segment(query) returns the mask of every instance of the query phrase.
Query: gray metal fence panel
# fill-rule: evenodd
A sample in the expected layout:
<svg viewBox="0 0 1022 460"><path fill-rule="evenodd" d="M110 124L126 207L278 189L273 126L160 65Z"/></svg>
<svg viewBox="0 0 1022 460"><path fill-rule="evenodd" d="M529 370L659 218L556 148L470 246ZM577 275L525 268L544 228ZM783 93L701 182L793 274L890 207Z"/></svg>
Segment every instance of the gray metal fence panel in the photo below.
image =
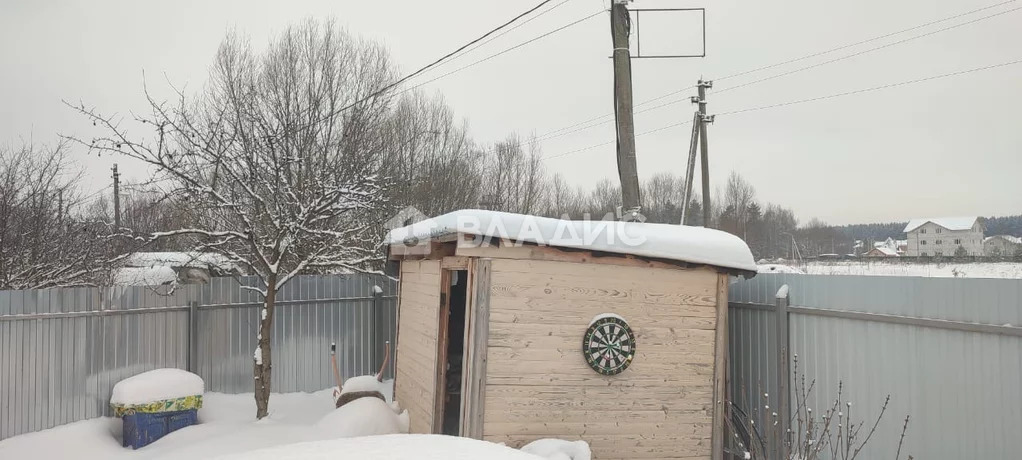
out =
<svg viewBox="0 0 1022 460"><path fill-rule="evenodd" d="M905 415L912 415L903 452L918 458L947 459L972 458L1015 458L1022 449L1022 438L1015 433L1022 424L1022 321L1022 280L762 274L752 279L731 284L731 382L736 404L749 404L740 399L753 393L740 389L776 380L776 337L769 337L775 318L772 306L777 289L786 283L790 289L789 341L799 360L799 372L816 385L808 403L816 411L824 411L833 404L840 384L843 388L844 413L871 425L888 393L892 399L881 424L861 458L892 458ZM847 312L881 314L872 316L838 317Z"/></svg>
<svg viewBox="0 0 1022 460"><path fill-rule="evenodd" d="M262 302L255 291L243 289L234 278L216 278L206 285L185 285L175 289L128 286L97 288L65 288L27 291L0 291L0 439L75 421L110 414L108 403L113 384L127 377L152 369L168 367L189 368L205 379L207 391L241 393L252 392L252 363ZM334 385L328 345L336 341L343 376L348 377L376 372L383 358L383 341L395 341L397 281L381 275L297 276L279 293L273 338L273 392L317 391ZM197 303L195 344L190 344L190 303ZM242 283L254 287L255 279L241 279ZM376 296L373 286L379 286L383 292ZM188 363L193 350L196 362Z"/></svg>

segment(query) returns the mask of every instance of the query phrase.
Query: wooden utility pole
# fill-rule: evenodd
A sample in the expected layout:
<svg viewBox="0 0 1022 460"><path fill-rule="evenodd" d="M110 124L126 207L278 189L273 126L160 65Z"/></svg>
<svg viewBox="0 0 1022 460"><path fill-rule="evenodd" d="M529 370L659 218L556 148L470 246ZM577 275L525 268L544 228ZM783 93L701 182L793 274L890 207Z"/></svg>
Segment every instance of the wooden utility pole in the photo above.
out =
<svg viewBox="0 0 1022 460"><path fill-rule="evenodd" d="M120 210L119 176L118 167L115 163L112 168L114 204L115 230L119 231L121 227Z"/></svg>
<svg viewBox="0 0 1022 460"><path fill-rule="evenodd" d="M615 111L617 126L617 161L622 193L623 215L632 215L631 211L637 211L640 207L640 193L635 150L635 142L629 37L630 33L630 16L626 5L628 0L613 0L611 11L611 27L613 43L614 87Z"/></svg>
<svg viewBox="0 0 1022 460"><path fill-rule="evenodd" d="M700 116L699 131L701 158L701 176L702 196L703 226L707 228L711 228L711 211L708 156L708 142L706 124L708 122L712 122L712 117L707 118L706 113L706 101L705 88L712 88L712 81L704 81L700 79L697 84L699 101L698 104Z"/></svg>

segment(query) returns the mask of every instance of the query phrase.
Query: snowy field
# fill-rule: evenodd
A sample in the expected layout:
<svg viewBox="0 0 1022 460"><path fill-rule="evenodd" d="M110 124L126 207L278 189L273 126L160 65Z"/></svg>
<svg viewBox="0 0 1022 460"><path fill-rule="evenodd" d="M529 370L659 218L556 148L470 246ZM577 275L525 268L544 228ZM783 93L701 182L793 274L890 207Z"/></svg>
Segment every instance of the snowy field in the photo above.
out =
<svg viewBox="0 0 1022 460"><path fill-rule="evenodd" d="M862 275L885 276L942 277L982 278L1022 279L1022 263L1014 262L1000 262L934 263L928 264L904 262L854 261L813 261L802 265L772 264L760 264L758 273L801 273L825 275Z"/></svg>

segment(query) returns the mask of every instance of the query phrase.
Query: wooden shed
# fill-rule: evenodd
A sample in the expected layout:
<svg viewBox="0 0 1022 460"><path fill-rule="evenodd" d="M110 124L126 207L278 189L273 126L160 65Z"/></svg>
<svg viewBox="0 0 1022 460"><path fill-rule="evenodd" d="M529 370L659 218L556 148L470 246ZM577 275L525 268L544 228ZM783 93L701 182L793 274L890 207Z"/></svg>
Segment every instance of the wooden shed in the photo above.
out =
<svg viewBox="0 0 1022 460"><path fill-rule="evenodd" d="M539 438L583 439L590 444L594 459L691 458L721 458L727 340L727 288L730 275L753 276L756 267L747 245L738 237L716 230L675 225L592 221L569 221L489 211L469 210L447 214L392 231L388 237L390 259L401 262L396 362L395 399L409 410L412 433L440 433L503 442L515 448Z"/></svg>

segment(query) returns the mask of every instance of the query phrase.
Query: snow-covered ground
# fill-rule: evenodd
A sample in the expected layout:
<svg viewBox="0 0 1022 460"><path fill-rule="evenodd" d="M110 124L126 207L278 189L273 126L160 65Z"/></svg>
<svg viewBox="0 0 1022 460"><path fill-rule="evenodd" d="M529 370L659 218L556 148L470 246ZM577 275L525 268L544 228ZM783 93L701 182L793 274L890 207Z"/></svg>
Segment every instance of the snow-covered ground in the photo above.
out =
<svg viewBox="0 0 1022 460"><path fill-rule="evenodd" d="M1022 263L1010 262L931 263L864 261L813 261L799 266L780 264L760 264L758 273L796 273L800 271L808 274L839 275L907 276L922 277L944 277L1022 279Z"/></svg>
<svg viewBox="0 0 1022 460"><path fill-rule="evenodd" d="M112 418L90 419L0 441L0 459L73 459L77 460L166 459L196 460L298 442L325 440L337 438L328 428L315 425L335 408L331 389L313 393L272 394L270 401L270 417L261 421L255 421L255 404L252 394L230 395L206 392L199 414L200 424L176 431L148 446L136 451L121 446L121 420Z"/></svg>
<svg viewBox="0 0 1022 460"><path fill-rule="evenodd" d="M199 424L176 431L137 451L121 446L121 420L109 417L86 420L0 441L0 459L51 459L106 460L139 459L180 460L220 459L226 460L297 459L303 460L351 458L370 460L465 460L488 459L499 460L590 459L588 444L580 441L541 440L535 443L546 450L532 450L540 456L493 443L439 435L396 435L368 436L339 439L344 426L329 422L336 412L332 389L311 393L272 394L270 401L270 416L261 421L254 420L255 404L252 394L231 395L216 393L205 393L203 408L199 410ZM388 380L377 386L390 404L393 391L393 380Z"/></svg>
<svg viewBox="0 0 1022 460"><path fill-rule="evenodd" d="M439 435L384 435L332 440L282 446L227 456L217 460L331 460L352 458L361 460L365 459L380 460L540 460L544 458L498 444L465 438ZM570 459L573 457L549 457Z"/></svg>

